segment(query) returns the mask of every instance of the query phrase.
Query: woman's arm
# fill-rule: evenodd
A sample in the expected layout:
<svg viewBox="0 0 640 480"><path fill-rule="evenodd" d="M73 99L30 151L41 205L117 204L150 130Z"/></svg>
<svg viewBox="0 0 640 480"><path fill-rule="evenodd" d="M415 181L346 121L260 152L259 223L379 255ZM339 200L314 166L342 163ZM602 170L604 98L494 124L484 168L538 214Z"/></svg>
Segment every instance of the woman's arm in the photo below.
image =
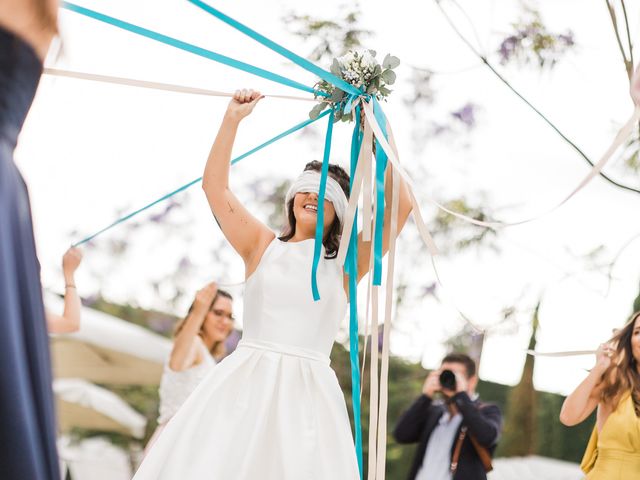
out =
<svg viewBox="0 0 640 480"><path fill-rule="evenodd" d="M43 1L4 0L0 1L0 25L17 35L30 44L40 59L44 61L52 39L57 33L57 22L58 2L54 0Z"/></svg>
<svg viewBox="0 0 640 480"><path fill-rule="evenodd" d="M612 353L612 348L608 345L600 345L596 354L596 364L589 374L571 394L564 401L559 418L562 423L567 426L573 426L578 424L585 420L594 410L598 406L600 393L599 388L604 374L611 364L611 359L609 355Z"/></svg>
<svg viewBox="0 0 640 480"><path fill-rule="evenodd" d="M183 371L196 365L202 361L202 359L197 358L195 345L203 323L217 293L218 289L217 284L210 283L196 293L194 304L192 309L188 315L183 326L176 335L174 341L168 364L170 369L174 371Z"/></svg>
<svg viewBox="0 0 640 480"><path fill-rule="evenodd" d="M229 172L232 150L239 124L244 118L250 114L257 103L262 97L259 92L243 90L236 92L228 107L208 158L204 173L202 186L212 211L222 231L233 247L238 252L245 262L247 276L253 271L263 252L274 237L273 232L249 213L229 188Z"/></svg>
<svg viewBox="0 0 640 480"><path fill-rule="evenodd" d="M393 191L392 170L393 166L389 163L385 177L385 204L382 251L384 256L388 252L389 248L391 227L391 207ZM400 189L399 196L397 227L398 235L403 228L412 209L411 201L407 185L400 177L398 184ZM362 240L362 232L358 237L358 281L360 281L369 270L371 250L373 242L366 242Z"/></svg>
<svg viewBox="0 0 640 480"><path fill-rule="evenodd" d="M81 303L80 298L77 292L74 275L76 270L82 261L82 252L76 248L71 248L63 255L63 271L65 282L64 309L62 316L47 311L46 315L48 331L51 333L69 333L77 331L80 327Z"/></svg>

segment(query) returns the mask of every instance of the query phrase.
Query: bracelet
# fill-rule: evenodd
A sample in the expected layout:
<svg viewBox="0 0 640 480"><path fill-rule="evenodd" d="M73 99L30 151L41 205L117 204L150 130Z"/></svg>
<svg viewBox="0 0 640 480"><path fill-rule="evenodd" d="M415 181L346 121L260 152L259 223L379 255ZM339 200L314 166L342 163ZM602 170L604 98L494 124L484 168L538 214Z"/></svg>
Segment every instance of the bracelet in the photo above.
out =
<svg viewBox="0 0 640 480"><path fill-rule="evenodd" d="M72 284L69 284L65 285L65 288L74 288L75 290L76 286Z"/></svg>

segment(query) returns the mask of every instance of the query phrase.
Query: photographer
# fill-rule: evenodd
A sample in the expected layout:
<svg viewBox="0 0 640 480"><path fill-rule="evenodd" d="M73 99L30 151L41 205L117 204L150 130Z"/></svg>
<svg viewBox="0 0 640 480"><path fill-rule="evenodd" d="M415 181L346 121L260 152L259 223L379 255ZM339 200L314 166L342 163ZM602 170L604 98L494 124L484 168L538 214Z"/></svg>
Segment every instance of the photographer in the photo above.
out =
<svg viewBox="0 0 640 480"><path fill-rule="evenodd" d="M400 418L394 430L394 436L399 443L419 443L408 480L485 480L487 471L491 470L491 457L498 441L502 425L502 417L499 408L495 405L481 403L475 391L478 381L475 362L465 354L449 354L443 359L439 370L431 372L424 383L422 394ZM434 401L435 394L440 394L443 399Z"/></svg>

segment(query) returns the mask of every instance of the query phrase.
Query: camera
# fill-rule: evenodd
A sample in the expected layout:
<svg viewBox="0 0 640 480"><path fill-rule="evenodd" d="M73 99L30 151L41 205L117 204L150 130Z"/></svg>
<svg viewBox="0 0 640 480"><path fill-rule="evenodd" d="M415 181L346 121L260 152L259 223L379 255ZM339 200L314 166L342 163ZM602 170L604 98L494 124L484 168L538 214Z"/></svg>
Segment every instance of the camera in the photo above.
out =
<svg viewBox="0 0 640 480"><path fill-rule="evenodd" d="M454 372L450 370L444 370L440 373L439 380L440 384L442 388L451 391L455 391L457 386L456 379Z"/></svg>

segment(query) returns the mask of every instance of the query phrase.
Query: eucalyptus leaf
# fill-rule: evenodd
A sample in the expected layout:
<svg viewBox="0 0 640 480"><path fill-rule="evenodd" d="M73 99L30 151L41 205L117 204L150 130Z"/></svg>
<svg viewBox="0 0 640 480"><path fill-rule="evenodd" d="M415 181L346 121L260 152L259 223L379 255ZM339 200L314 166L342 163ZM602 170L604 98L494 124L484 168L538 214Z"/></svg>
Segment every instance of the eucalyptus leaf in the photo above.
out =
<svg viewBox="0 0 640 480"><path fill-rule="evenodd" d="M324 102L316 104L309 113L309 115L310 119L314 120L318 118L321 112L327 107L327 103Z"/></svg>
<svg viewBox="0 0 640 480"><path fill-rule="evenodd" d="M371 56L376 57L377 53L375 50L369 49L369 54L370 52Z"/></svg>
<svg viewBox="0 0 640 480"><path fill-rule="evenodd" d="M389 95L392 91L384 86L381 86L379 89L379 93L385 96Z"/></svg>
<svg viewBox="0 0 640 480"><path fill-rule="evenodd" d="M343 99L344 95L344 91L341 90L336 88L332 93L330 97L329 96L329 101L336 103L341 101Z"/></svg>
<svg viewBox="0 0 640 480"><path fill-rule="evenodd" d="M388 70L383 71L381 75L382 80L384 80L387 85L391 85L395 83L396 79L396 74L390 69L386 69Z"/></svg>
<svg viewBox="0 0 640 480"><path fill-rule="evenodd" d="M374 84L370 84L367 89L366 91L368 94L372 94L376 92L377 88L378 87Z"/></svg>
<svg viewBox="0 0 640 480"><path fill-rule="evenodd" d="M331 73L339 77L341 77L341 69L340 64L338 60L334 58L332 64L330 68Z"/></svg>
<svg viewBox="0 0 640 480"><path fill-rule="evenodd" d="M391 69L395 68L400 65L400 59L397 57L387 54L384 59L382 65L384 68Z"/></svg>
<svg viewBox="0 0 640 480"><path fill-rule="evenodd" d="M380 75L382 72L382 67L378 64L377 64L374 69L374 75Z"/></svg>

